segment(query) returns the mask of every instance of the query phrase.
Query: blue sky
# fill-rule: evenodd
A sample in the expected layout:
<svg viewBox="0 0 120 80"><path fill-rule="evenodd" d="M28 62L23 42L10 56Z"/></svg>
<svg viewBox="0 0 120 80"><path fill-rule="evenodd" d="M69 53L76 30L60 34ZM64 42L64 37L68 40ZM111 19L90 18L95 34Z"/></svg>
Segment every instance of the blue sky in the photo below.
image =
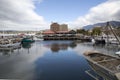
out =
<svg viewBox="0 0 120 80"><path fill-rule="evenodd" d="M36 10L34 11L38 12L36 13L42 16L44 16L45 20L49 22L54 21L52 22L56 21L54 22L61 22L59 23L63 22L67 22L75 20L77 17L82 16L88 13L89 9L95 6L96 6L101 3L105 2L107 0L44 0L39 4L40 3L36 3Z"/></svg>
<svg viewBox="0 0 120 80"><path fill-rule="evenodd" d="M39 30L49 29L50 27L51 22L57 22L61 24L64 23L69 25L67 26L71 29L81 28L87 25L109 21L113 20L120 21L120 0L0 0L0 29L15 30L32 30L41 29Z"/></svg>

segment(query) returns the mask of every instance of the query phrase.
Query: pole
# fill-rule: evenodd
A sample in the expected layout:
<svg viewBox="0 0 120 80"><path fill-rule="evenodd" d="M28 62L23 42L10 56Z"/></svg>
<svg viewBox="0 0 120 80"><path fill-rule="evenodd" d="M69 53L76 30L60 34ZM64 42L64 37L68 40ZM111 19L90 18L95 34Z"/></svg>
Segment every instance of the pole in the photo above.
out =
<svg viewBox="0 0 120 80"><path fill-rule="evenodd" d="M113 30L112 27L108 21L107 23L115 37L119 43L120 45L120 41L117 35Z"/></svg>

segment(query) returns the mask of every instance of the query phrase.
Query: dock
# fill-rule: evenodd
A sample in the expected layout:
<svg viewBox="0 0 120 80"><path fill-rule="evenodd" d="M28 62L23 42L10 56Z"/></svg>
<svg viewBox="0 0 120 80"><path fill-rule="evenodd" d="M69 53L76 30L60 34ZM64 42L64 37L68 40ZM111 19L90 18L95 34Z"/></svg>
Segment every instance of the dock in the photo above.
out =
<svg viewBox="0 0 120 80"><path fill-rule="evenodd" d="M67 37L69 36L63 37L58 37L60 36L54 37L49 37L51 36L47 37L49 36L43 36L43 40L81 40L83 42L91 42L91 39L90 38L86 38L74 37L76 36L72 37Z"/></svg>

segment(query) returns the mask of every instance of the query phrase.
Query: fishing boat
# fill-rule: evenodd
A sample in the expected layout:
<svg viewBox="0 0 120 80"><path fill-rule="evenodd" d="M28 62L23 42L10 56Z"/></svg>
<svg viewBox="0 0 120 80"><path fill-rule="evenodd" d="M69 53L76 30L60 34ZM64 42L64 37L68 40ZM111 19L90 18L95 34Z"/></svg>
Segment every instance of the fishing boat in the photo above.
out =
<svg viewBox="0 0 120 80"><path fill-rule="evenodd" d="M112 26L110 22L107 22L105 27L103 27L102 34L103 35L95 37L95 44L107 44L105 43L110 44L115 44L119 45L120 44L120 40L119 36L115 31L115 30Z"/></svg>
<svg viewBox="0 0 120 80"><path fill-rule="evenodd" d="M120 80L120 58L113 56L101 53L97 51L86 51L84 54L84 56L92 68L96 73L104 75L104 77L108 78L104 80Z"/></svg>

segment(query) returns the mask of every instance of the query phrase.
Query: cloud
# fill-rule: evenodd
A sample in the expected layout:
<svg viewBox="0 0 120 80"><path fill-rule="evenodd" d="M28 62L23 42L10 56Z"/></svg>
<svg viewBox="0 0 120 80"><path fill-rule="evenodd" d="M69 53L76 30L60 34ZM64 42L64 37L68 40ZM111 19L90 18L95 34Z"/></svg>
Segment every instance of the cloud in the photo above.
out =
<svg viewBox="0 0 120 80"><path fill-rule="evenodd" d="M46 26L47 24L42 16L40 16L37 14L36 14L35 10L36 6L35 8L35 3L36 1L40 3L43 0L18 0L20 1L16 0L0 0L0 28L3 29L1 28L7 29L22 30L20 29L25 30L31 30L39 27L39 28L41 27L42 28Z"/></svg>
<svg viewBox="0 0 120 80"><path fill-rule="evenodd" d="M36 7L35 5L36 3L38 4L42 2L44 0L18 0L20 1L16 0L0 0L0 29L4 29L17 30L36 30L37 28L41 29L45 29L49 28L49 23L48 23L45 21L43 16L38 15L35 11ZM69 25L69 27L74 28L78 28L82 27L86 25L92 24L100 22L110 21L111 20L115 20L120 21L120 0L109 0L96 6L91 8L88 13L82 16L78 17L75 21L67 22Z"/></svg>
<svg viewBox="0 0 120 80"><path fill-rule="evenodd" d="M71 22L68 23L72 26L74 26L78 28L82 27L86 25L93 24L101 22L104 22L114 20L120 21L120 0L109 0L96 6L91 8L87 14L83 16L78 17L75 21Z"/></svg>

